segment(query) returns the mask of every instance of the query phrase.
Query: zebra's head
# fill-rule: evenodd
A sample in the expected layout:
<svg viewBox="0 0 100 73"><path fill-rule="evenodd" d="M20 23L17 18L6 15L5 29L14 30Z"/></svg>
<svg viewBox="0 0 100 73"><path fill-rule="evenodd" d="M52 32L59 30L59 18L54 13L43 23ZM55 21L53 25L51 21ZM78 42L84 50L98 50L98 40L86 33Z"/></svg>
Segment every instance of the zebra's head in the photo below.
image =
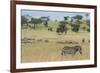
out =
<svg viewBox="0 0 100 73"><path fill-rule="evenodd" d="M81 46L75 46L76 51L79 51L80 54L82 54L82 50Z"/></svg>

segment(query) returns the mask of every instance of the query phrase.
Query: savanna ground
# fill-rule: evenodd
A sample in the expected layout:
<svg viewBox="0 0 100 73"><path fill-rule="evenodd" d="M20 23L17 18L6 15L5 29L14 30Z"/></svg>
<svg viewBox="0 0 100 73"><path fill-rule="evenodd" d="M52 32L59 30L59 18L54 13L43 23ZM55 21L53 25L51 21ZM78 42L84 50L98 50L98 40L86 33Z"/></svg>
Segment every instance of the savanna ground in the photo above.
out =
<svg viewBox="0 0 100 73"><path fill-rule="evenodd" d="M27 29L22 29L22 38L27 37L35 39L31 41L33 42L31 43L22 43L21 46L22 47L21 50L21 62L23 63L38 62L56 61L61 61L76 60L84 60L89 59L90 55L90 44L89 42L90 36L89 32L84 31L76 32L72 32L70 29L67 33L67 34L58 35L55 31L56 30L56 26L53 25L54 28L53 31L48 31L48 29L43 27L42 29L42 25L40 26L39 24L38 28L40 29L36 29L34 30L29 28ZM82 48L82 53L81 55L78 51L75 55L67 54L64 56L61 55L62 49L65 46L74 46L76 45L80 45ZM66 43L67 42L77 42L72 44L70 43ZM85 41L83 44L82 40L84 37ZM51 25L52 27L53 22ZM65 43L63 43L64 41Z"/></svg>

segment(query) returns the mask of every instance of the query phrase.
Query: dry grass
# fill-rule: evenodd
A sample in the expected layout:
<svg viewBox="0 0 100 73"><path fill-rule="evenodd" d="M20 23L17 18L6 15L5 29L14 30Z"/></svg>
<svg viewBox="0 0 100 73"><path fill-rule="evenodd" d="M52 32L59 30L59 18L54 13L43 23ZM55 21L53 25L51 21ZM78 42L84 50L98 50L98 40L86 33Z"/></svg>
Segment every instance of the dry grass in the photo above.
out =
<svg viewBox="0 0 100 73"><path fill-rule="evenodd" d="M78 33L68 32L68 34L64 35L65 34L61 35L57 35L57 33L55 32L46 31L42 30L37 31L26 29L28 30L24 29L26 30L22 30L22 38L25 37L34 38L35 40L34 39L32 43L22 43L22 49L21 47L22 52L21 61L25 63L28 62L39 62L54 61L61 61L76 60L84 60L89 59L90 54L89 50L90 52L90 45L88 41L89 39L89 33L87 32L80 32ZM61 53L63 47L66 46L73 46L75 45L80 45L82 48L82 54L81 54L78 52L74 55L69 54L65 56L62 56ZM56 43L60 41L61 42L71 41L74 42L78 42L78 44L74 44L62 43L64 44L60 43ZM85 42L83 43L82 44L82 39L85 38ZM47 43L46 41L47 39ZM42 41L39 41L40 40Z"/></svg>

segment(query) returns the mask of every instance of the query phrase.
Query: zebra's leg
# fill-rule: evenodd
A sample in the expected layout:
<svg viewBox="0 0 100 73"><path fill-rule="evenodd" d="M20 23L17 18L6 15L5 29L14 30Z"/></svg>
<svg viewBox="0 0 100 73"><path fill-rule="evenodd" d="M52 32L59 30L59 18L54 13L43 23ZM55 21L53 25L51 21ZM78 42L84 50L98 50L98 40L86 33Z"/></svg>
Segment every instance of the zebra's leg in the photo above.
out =
<svg viewBox="0 0 100 73"><path fill-rule="evenodd" d="M82 50L80 50L80 54L82 54Z"/></svg>
<svg viewBox="0 0 100 73"><path fill-rule="evenodd" d="M77 51L73 51L72 55L74 56L75 55Z"/></svg>
<svg viewBox="0 0 100 73"><path fill-rule="evenodd" d="M80 54L82 54L82 51L81 46L79 50Z"/></svg>
<svg viewBox="0 0 100 73"><path fill-rule="evenodd" d="M63 50L61 54L62 56L66 54L64 50Z"/></svg>

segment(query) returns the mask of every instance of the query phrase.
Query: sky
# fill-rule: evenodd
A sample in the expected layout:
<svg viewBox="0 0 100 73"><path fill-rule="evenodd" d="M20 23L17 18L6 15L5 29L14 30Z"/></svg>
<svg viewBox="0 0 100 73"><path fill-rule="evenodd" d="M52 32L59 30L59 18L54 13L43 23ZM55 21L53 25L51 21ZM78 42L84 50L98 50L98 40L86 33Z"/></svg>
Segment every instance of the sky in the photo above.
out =
<svg viewBox="0 0 100 73"><path fill-rule="evenodd" d="M64 20L64 17L67 16L72 17L78 15L82 15L84 19L85 18L87 17L84 15L89 14L89 16L87 18L89 19L90 18L90 14L85 12L74 12L60 11L48 11L44 10L46 11L40 10L23 10L25 9L21 10L21 15L28 15L35 18L39 18L43 16L49 16L50 20Z"/></svg>

